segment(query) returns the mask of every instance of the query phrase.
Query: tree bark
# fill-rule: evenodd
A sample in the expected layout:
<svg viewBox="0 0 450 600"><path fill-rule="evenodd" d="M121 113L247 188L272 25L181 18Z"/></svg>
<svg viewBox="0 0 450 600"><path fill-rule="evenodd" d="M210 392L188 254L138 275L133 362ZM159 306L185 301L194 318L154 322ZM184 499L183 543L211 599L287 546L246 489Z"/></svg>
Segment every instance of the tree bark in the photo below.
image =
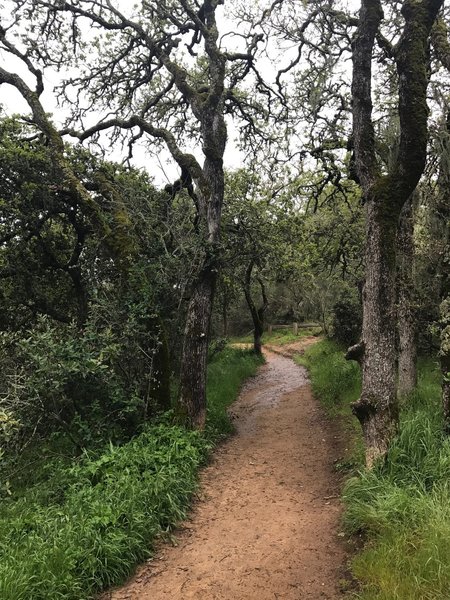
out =
<svg viewBox="0 0 450 600"><path fill-rule="evenodd" d="M185 422L188 426L200 429L204 427L206 419L206 397L207 355L213 302L219 265L219 250L221 217L224 195L224 181L223 158L227 140L227 131L224 114L225 78L225 67L227 60L220 50L218 41L219 35L216 22L215 12L219 3L215 0L204 3L204 25L203 34L206 53L208 57L209 87L205 94L196 92L191 101L191 108L200 125L203 152L205 159L201 172L196 177L196 190L193 194L198 213L199 229L202 234L205 247L205 258L203 266L193 287L192 295L187 314L182 355L180 381L180 395L178 405L178 413L184 417Z"/></svg>
<svg viewBox="0 0 450 600"><path fill-rule="evenodd" d="M381 218L379 205L370 201L367 206L366 257L366 278L363 294L363 342L364 354L362 362L362 393L360 398L352 407L362 426L366 452L366 462L369 469L377 458L384 455L396 430L398 417L396 397L395 300L395 222L386 230L387 223Z"/></svg>
<svg viewBox="0 0 450 600"><path fill-rule="evenodd" d="M442 384L442 400L444 420L444 430L447 435L450 435L450 295L448 295L446 299L440 304L441 326L441 337L440 360L442 375L443 379Z"/></svg>
<svg viewBox="0 0 450 600"><path fill-rule="evenodd" d="M171 407L170 381L171 373L169 349L165 330L161 319L158 315L156 328L158 339L156 345L156 349L154 357L151 387L150 390L150 396L155 405L157 410L162 411L168 411Z"/></svg>
<svg viewBox="0 0 450 600"><path fill-rule="evenodd" d="M205 264L194 286L191 299L188 308L185 327L180 380L180 395L177 410L180 420L189 427L199 429L204 428L206 420L206 385L207 359L211 316L216 280L216 273L210 265Z"/></svg>
<svg viewBox="0 0 450 600"><path fill-rule="evenodd" d="M426 100L427 84L428 46L430 30L443 1L431 0L420 2L405 0L401 8L405 24L394 54L398 77L400 135L397 159L387 175L382 174L375 154L375 134L372 119L372 58L375 40L383 15L381 2L377 0L362 0L358 28L353 47L353 77L352 88L353 110L353 133L356 171L363 191L367 214L365 257L366 263L366 279L363 296L363 320L362 343L364 354L362 358L363 378L361 398L354 404L353 409L361 424L365 442L367 467L371 468L377 459L384 457L398 426L398 410L396 392L395 307L396 255L396 228L401 209L416 186L423 171L426 159L428 110Z"/></svg>
<svg viewBox="0 0 450 600"><path fill-rule="evenodd" d="M442 375L442 401L444 421L444 432L450 436L450 176L449 167L450 145L450 110L446 108L445 128L442 134L441 156L438 180L438 193L435 209L436 215L442 225L441 231L439 233L441 249L439 253L439 258L436 262L435 276L437 276L439 281L441 340L439 356ZM446 67L450 67L450 48L446 44L448 63Z"/></svg>
<svg viewBox="0 0 450 600"><path fill-rule="evenodd" d="M402 398L410 394L415 388L417 384L417 355L415 321L413 305L413 298L414 294L413 285L414 251L414 193L404 205L400 217L397 235L397 258L398 268L397 275L398 279L397 284L397 312L399 349L398 360L398 397Z"/></svg>
<svg viewBox="0 0 450 600"><path fill-rule="evenodd" d="M220 224L224 193L224 176L222 158L218 158L206 159L204 168L205 178L210 184L210 196L204 199L200 198L200 205L205 207L207 237L205 257L203 266L194 284L187 312L182 353L180 380L180 394L178 402L177 412L182 421L189 427L199 429L204 428L206 420L206 400L207 359L212 309L219 265L218 260L218 246L220 238ZM222 156L225 147L226 137L226 131L223 116L219 119L221 127L219 131L213 129L219 137L218 143Z"/></svg>
<svg viewBox="0 0 450 600"><path fill-rule="evenodd" d="M226 299L224 298L222 306L222 327L223 331L222 333L224 338L228 337L228 303Z"/></svg>

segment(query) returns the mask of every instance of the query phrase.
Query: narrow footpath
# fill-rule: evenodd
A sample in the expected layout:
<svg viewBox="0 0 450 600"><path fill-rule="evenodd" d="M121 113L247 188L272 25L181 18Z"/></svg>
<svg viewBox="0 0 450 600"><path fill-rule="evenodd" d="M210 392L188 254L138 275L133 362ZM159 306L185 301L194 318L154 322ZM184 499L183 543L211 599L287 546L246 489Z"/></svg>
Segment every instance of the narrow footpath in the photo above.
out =
<svg viewBox="0 0 450 600"><path fill-rule="evenodd" d="M267 364L248 382L231 410L238 433L217 450L211 463L202 473L199 497L189 518L176 533L176 546L162 545L156 555L137 571L127 585L104 596L113 600L317 600L342 598L340 583L344 575L347 556L340 528L339 480L333 469L333 463L339 456L341 441L312 395L305 368L296 365L289 357L265 350ZM313 343L314 339L305 339L300 344Z"/></svg>

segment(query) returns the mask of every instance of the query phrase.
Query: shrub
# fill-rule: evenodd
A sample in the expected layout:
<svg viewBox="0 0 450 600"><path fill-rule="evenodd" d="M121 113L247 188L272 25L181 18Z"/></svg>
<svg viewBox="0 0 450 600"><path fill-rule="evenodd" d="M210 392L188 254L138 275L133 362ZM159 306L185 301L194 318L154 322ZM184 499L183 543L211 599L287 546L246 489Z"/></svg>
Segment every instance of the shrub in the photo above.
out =
<svg viewBox="0 0 450 600"><path fill-rule="evenodd" d="M349 291L341 295L340 299L335 303L332 310L333 316L333 333L332 337L339 343L343 345L348 346L355 344L359 339L361 335L362 321L362 311L361 302L354 292Z"/></svg>
<svg viewBox="0 0 450 600"><path fill-rule="evenodd" d="M29 472L47 469L47 477L23 488L15 488L16 480L12 480L9 495L0 502L0 599L5 600L88 600L104 587L119 583L129 574L133 566L151 554L154 541L159 536L165 535L184 517L191 498L196 489L198 467L204 463L213 444L232 428L226 414L226 408L235 398L244 379L254 373L261 360L252 353L228 348L217 356L209 368L207 429L203 433L186 430L171 423L171 414L167 412L157 425L147 425L142 433L121 447L110 442L100 451L85 451L80 458L67 467L67 461L53 459L51 463L40 464L35 454Z"/></svg>
<svg viewBox="0 0 450 600"><path fill-rule="evenodd" d="M58 432L68 436L79 450L105 438L124 441L134 434L143 423L156 412L156 380L162 377L162 367L157 361L160 355L161 333L156 316L147 313L147 309L136 302L123 306L122 315L105 315L105 308L98 305L83 329L73 323L67 324L58 323L45 316L39 317L36 324L28 331L0 332L0 358L3 376L0 386L0 410L5 411L21 424L16 436L6 439L0 427L0 444L27 443L31 436L45 438Z"/></svg>

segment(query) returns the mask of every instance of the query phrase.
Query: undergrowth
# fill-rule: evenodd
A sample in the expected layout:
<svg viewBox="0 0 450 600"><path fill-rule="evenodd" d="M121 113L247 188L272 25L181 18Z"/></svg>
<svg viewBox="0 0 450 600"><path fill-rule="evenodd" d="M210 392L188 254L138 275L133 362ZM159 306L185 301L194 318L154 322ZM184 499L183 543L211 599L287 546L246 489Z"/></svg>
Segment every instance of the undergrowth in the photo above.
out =
<svg viewBox="0 0 450 600"><path fill-rule="evenodd" d="M362 468L357 475L348 480L343 494L345 506L344 522L348 533L362 533L366 540L365 547L352 562L352 570L362 588L354 595L362 600L449 600L450 593L450 440L442 434L442 417L440 403L440 377L437 365L431 358L419 363L419 381L416 391L402 404L400 418L400 432L392 445L384 464L378 464L370 473ZM330 342L321 342L308 351L306 360L310 368L314 389L335 412L341 410L332 405L337 400L337 406L348 404L358 396L359 376L357 367L344 366L342 352Z"/></svg>
<svg viewBox="0 0 450 600"><path fill-rule="evenodd" d="M297 336L294 334L291 326L286 326L286 328L273 330L271 333L267 332L264 333L262 339L263 344L282 345L297 342L303 337L316 336L320 334L322 330L320 326L308 328L301 328L299 327ZM253 343L253 337L252 333L247 335L232 338L232 343Z"/></svg>
<svg viewBox="0 0 450 600"><path fill-rule="evenodd" d="M312 388L315 395L320 401L329 416L334 419L339 419L341 426L345 429L348 446L345 450L345 454L336 467L346 471L358 468L363 462L363 447L359 424L352 414L350 406L352 402L356 401L360 395L361 387L360 367L356 363L345 360L344 354L334 342L324 339L308 348L305 353L294 358L297 363L307 367L310 374Z"/></svg>
<svg viewBox="0 0 450 600"><path fill-rule="evenodd" d="M121 582L135 565L150 554L154 540L169 530L182 519L196 488L198 467L205 461L212 446L232 428L224 410L236 397L243 380L253 374L261 360L252 353L234 349L226 349L210 364L208 388L209 411L207 428L203 434L172 425L168 415L157 424L149 425L142 434L122 446L109 445L101 452L87 453L69 466L66 461L52 463L53 474L26 488L10 489L10 497L0 501L0 599L5 600L86 600L105 587ZM45 467L36 463L36 469Z"/></svg>

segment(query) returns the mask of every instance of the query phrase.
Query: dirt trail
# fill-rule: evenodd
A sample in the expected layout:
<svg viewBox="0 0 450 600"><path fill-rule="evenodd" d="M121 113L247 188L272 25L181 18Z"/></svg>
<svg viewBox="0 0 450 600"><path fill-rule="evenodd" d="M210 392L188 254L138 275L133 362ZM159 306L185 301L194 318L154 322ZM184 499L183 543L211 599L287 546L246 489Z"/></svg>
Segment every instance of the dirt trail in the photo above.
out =
<svg viewBox="0 0 450 600"><path fill-rule="evenodd" d="M339 483L331 465L339 453L340 439L330 427L312 396L305 369L294 364L290 358L266 350L267 364L261 368L258 375L247 383L232 410L238 434L217 450L211 464L202 472L200 497L190 517L177 532L177 546L162 546L156 556L140 569L125 587L109 593L106 597L115 600L271 600L275 599L304 600L337 599L342 597L339 586L346 560L346 553L339 529L340 504L337 498ZM306 339L299 343L304 346L315 340Z"/></svg>

